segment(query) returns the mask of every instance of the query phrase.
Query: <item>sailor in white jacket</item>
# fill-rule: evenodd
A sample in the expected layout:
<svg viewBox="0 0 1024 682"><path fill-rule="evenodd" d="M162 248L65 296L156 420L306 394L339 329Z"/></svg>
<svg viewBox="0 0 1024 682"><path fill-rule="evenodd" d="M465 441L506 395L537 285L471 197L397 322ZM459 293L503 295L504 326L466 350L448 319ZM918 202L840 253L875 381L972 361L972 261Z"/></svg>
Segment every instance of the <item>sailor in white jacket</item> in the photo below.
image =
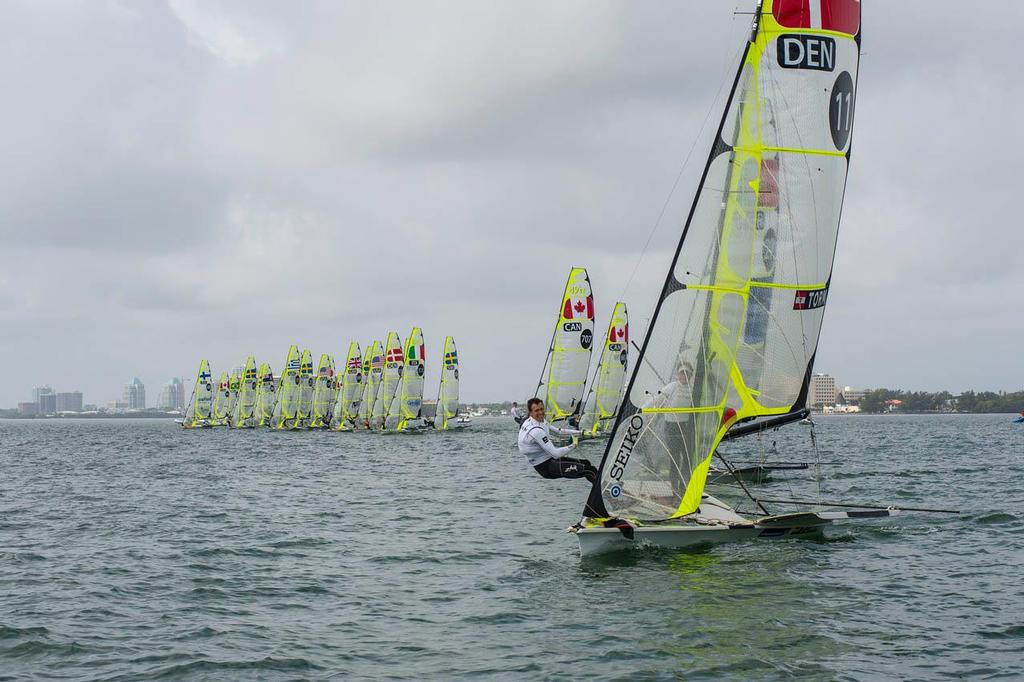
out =
<svg viewBox="0 0 1024 682"><path fill-rule="evenodd" d="M565 457L575 446L556 447L550 440L551 433L567 436L580 436L580 431L553 427L545 421L545 407L543 401L538 398L532 398L527 403L529 417L521 425L518 438L519 450L542 477L550 479L561 478L586 478L592 483L598 479L598 470L587 460Z"/></svg>

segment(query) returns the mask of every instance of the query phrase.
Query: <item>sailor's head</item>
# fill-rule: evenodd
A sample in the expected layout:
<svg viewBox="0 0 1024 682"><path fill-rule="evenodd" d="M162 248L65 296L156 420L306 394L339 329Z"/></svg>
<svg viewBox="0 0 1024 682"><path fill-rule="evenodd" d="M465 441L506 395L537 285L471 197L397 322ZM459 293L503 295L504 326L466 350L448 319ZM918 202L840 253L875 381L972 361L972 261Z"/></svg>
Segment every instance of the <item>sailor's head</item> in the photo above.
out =
<svg viewBox="0 0 1024 682"><path fill-rule="evenodd" d="M543 422L545 418L545 406L543 400L536 398L531 398L527 403L527 409L530 417L537 421Z"/></svg>
<svg viewBox="0 0 1024 682"><path fill-rule="evenodd" d="M514 407L518 407L518 403L514 401L512 403L513 408Z"/></svg>
<svg viewBox="0 0 1024 682"><path fill-rule="evenodd" d="M688 361L682 361L677 369L676 378L681 384L687 385L691 384L694 374L693 364Z"/></svg>

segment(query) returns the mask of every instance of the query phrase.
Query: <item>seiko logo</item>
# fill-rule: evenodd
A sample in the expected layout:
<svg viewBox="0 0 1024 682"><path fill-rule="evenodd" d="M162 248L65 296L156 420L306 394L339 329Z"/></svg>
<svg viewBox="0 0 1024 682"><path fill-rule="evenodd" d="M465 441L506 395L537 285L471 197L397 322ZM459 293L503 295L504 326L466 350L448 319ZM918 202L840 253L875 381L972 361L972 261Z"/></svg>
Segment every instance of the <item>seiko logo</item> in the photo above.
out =
<svg viewBox="0 0 1024 682"><path fill-rule="evenodd" d="M578 332L582 330L582 324L579 322L564 322L563 325L563 330L567 332Z"/></svg>
<svg viewBox="0 0 1024 682"><path fill-rule="evenodd" d="M827 299L828 289L827 287L823 289L804 291L795 291L793 310L809 310L824 307Z"/></svg>
<svg viewBox="0 0 1024 682"><path fill-rule="evenodd" d="M786 34L779 37L776 45L778 62L781 67L792 69L809 69L833 72L835 64L836 44L834 39L828 36Z"/></svg>
<svg viewBox="0 0 1024 682"><path fill-rule="evenodd" d="M615 480L621 482L625 467L630 459L631 453L639 437L644 425L644 420L642 414L638 413L630 417L626 433L620 446L609 473L610 477Z"/></svg>

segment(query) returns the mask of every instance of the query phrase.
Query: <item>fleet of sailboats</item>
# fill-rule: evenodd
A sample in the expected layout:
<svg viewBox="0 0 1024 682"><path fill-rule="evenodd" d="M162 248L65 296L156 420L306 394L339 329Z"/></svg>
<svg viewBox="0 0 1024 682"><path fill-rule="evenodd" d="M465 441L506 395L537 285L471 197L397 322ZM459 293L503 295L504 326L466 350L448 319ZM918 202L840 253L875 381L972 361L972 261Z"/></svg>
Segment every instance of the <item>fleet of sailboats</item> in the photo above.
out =
<svg viewBox="0 0 1024 682"><path fill-rule="evenodd" d="M207 360L201 362L182 425L188 429L223 426L240 429L261 426L278 430L321 429L340 431L414 432L426 429L448 430L455 422L459 411L458 360L453 337L445 337L436 415L424 414L424 383L427 367L426 346L421 328L415 326L403 342L397 332L389 332L384 345L377 341L371 342L364 356L357 341L349 344L343 365L337 366L333 355L323 353L314 371L311 351L290 345L280 378L275 378L269 363L258 364L253 356L249 355L238 374L223 372L215 385Z"/></svg>

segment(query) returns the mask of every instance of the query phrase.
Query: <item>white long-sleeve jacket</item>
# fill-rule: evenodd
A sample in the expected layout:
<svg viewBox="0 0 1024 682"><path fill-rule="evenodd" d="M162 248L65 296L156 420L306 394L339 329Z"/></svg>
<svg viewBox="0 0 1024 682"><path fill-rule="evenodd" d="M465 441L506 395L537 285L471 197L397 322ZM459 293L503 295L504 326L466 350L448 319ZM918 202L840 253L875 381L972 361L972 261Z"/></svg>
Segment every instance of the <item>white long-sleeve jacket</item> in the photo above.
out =
<svg viewBox="0 0 1024 682"><path fill-rule="evenodd" d="M539 422L531 417L526 419L520 427L518 439L518 446L521 453L526 456L531 466L536 466L552 458L564 456L570 452L575 446L556 447L550 440L550 434L569 436L580 435L579 431L553 427L547 422Z"/></svg>

